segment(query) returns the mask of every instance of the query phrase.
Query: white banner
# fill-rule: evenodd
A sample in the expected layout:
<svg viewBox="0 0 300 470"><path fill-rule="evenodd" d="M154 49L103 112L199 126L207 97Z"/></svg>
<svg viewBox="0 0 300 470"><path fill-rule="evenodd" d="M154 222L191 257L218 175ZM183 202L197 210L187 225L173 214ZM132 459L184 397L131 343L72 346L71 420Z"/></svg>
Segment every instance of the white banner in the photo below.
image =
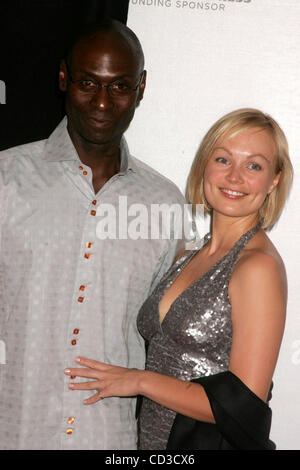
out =
<svg viewBox="0 0 300 470"><path fill-rule="evenodd" d="M279 222L270 235L285 261L289 284L289 297L286 330L275 375L272 401L273 421L271 437L280 449L300 449L300 394L300 284L297 264L300 260L300 219L298 215L300 202L300 50L300 0L211 0L207 1L159 0L129 0L128 24L136 32L144 48L148 77L145 96L127 133L127 139L132 153L152 166L176 183L184 193L188 172L201 139L212 124L225 113L241 107L254 107L270 114L277 120L287 135L295 174L293 189L286 208Z"/></svg>

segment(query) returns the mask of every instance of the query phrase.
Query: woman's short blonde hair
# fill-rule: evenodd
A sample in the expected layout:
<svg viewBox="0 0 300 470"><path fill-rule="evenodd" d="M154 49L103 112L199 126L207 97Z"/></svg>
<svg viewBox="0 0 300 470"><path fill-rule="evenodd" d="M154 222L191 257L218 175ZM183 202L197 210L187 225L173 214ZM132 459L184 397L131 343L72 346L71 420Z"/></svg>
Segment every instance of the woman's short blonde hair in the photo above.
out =
<svg viewBox="0 0 300 470"><path fill-rule="evenodd" d="M205 170L207 163L211 156L217 141L225 137L231 137L250 128L259 128L269 131L273 138L277 148L276 174L281 173L280 178L278 183L271 193L267 195L266 199L259 210L259 216L263 221L263 229L270 229L277 221L282 211L290 189L293 177L293 170L289 155L288 143L284 133L276 121L270 116L256 109L248 108L244 108L233 111L227 114L218 120L209 130L202 141L193 162L188 179L186 196L189 202L195 207L196 204L203 204L206 212L210 212L211 209L205 198L203 186L203 179Z"/></svg>

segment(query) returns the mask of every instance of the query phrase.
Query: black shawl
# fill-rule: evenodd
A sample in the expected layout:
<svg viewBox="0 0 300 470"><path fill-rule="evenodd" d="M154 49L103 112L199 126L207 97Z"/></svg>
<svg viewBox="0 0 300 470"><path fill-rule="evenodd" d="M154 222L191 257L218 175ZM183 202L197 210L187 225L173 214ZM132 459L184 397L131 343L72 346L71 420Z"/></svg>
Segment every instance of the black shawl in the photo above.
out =
<svg viewBox="0 0 300 470"><path fill-rule="evenodd" d="M193 380L203 386L208 397L215 420L215 424L198 421L180 414L176 415L167 446L167 449L224 450L275 450L275 444L269 440L272 412L268 405L250 390L239 378L229 371Z"/></svg>

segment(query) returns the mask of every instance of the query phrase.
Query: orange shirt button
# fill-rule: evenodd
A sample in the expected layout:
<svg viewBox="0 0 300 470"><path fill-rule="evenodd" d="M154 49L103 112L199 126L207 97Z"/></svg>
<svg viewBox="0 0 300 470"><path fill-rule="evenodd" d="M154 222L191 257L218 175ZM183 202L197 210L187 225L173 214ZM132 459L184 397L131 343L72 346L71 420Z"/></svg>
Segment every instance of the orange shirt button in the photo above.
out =
<svg viewBox="0 0 300 470"><path fill-rule="evenodd" d="M83 167L81 166L78 167L80 168L78 169L83 170Z"/></svg>
<svg viewBox="0 0 300 470"><path fill-rule="evenodd" d="M86 244L86 248L91 248L93 244L92 242L87 242Z"/></svg>
<svg viewBox="0 0 300 470"><path fill-rule="evenodd" d="M85 285L81 285L79 289L80 291L84 291L86 287Z"/></svg>
<svg viewBox="0 0 300 470"><path fill-rule="evenodd" d="M87 176L86 175L88 174L87 171L83 171L83 175Z"/></svg>
<svg viewBox="0 0 300 470"><path fill-rule="evenodd" d="M72 428L67 428L66 433L66 434L71 435L72 434L74 429Z"/></svg>
<svg viewBox="0 0 300 470"><path fill-rule="evenodd" d="M96 211L95 210L91 210L91 212L90 212L92 216L96 216Z"/></svg>
<svg viewBox="0 0 300 470"><path fill-rule="evenodd" d="M78 297L78 302L82 303L84 299L84 297Z"/></svg>
<svg viewBox="0 0 300 470"><path fill-rule="evenodd" d="M76 340L72 340L71 343L72 345L76 345L77 341Z"/></svg>
<svg viewBox="0 0 300 470"><path fill-rule="evenodd" d="M74 329L73 332L73 334L77 335L79 333L79 329Z"/></svg>
<svg viewBox="0 0 300 470"><path fill-rule="evenodd" d="M92 203L94 205L96 205L98 201L97 200L93 200Z"/></svg>
<svg viewBox="0 0 300 470"><path fill-rule="evenodd" d="M75 418L73 417L69 417L67 421L68 424L73 424L75 420Z"/></svg>
<svg viewBox="0 0 300 470"><path fill-rule="evenodd" d="M76 378L76 376L72 376L71 374L70 379L72 379L72 380Z"/></svg>
<svg viewBox="0 0 300 470"><path fill-rule="evenodd" d="M90 253L85 253L84 257L87 259L91 258L90 257Z"/></svg>

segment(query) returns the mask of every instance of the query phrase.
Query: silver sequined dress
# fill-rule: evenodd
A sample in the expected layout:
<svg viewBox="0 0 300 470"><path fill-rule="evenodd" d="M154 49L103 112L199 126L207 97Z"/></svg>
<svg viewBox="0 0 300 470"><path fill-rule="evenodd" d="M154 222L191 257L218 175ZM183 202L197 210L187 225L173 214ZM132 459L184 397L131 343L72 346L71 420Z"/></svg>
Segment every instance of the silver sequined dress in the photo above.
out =
<svg viewBox="0 0 300 470"><path fill-rule="evenodd" d="M232 337L231 306L228 294L228 286L234 266L242 250L260 227L260 223L247 232L238 240L230 251L200 278L189 287L174 301L161 324L159 316L159 303L165 292L174 281L177 276L193 257L198 253L199 249L188 251L173 265L140 309L137 322L139 330L148 345L146 369L174 377L186 381L203 376L207 376L228 370L230 352ZM165 449L176 413L146 398L143 398L139 422L139 449L158 450ZM204 237L204 245L210 238L209 234Z"/></svg>

